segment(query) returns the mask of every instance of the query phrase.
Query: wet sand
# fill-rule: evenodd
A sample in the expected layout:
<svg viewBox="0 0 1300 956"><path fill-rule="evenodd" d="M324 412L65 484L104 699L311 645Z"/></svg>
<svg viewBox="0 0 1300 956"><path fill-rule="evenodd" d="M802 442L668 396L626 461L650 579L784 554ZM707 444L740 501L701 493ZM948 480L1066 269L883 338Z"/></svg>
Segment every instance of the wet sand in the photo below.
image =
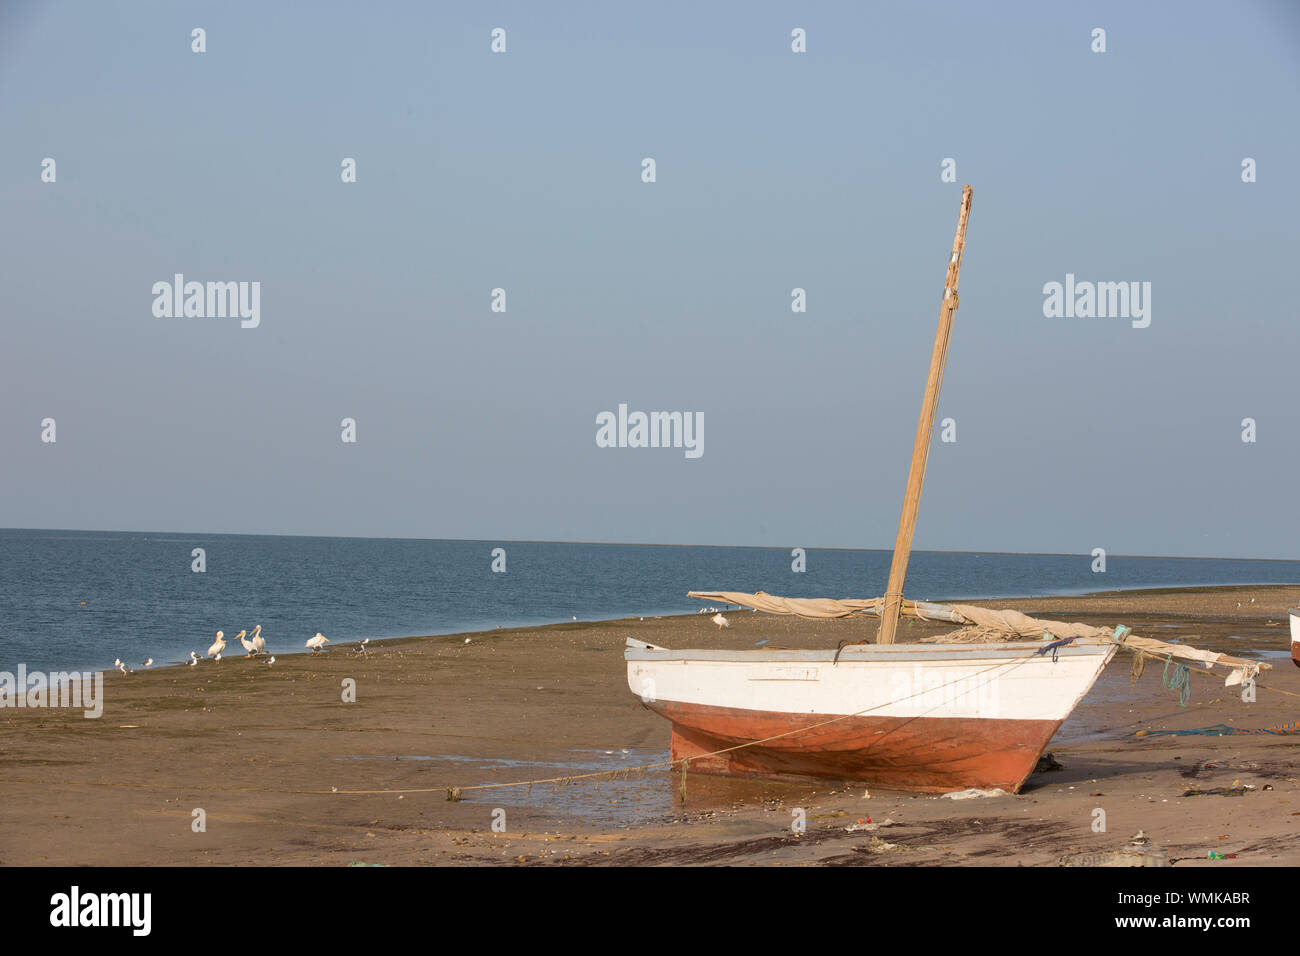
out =
<svg viewBox="0 0 1300 956"><path fill-rule="evenodd" d="M1154 731L1211 726L1267 727L1300 718L1300 687L1300 672L1290 662L1286 608L1300 600L1300 587L1246 587L1111 593L1063 598L970 602L1102 625L1127 624L1140 634L1272 661L1252 705L1218 679L1194 676L1190 704L1182 709L1154 665L1131 687L1129 656L1120 654L1048 747L1063 769L1033 775L1020 795L958 801L842 785L809 786L689 775L683 802L680 775L655 770L637 778L466 792L449 802L445 789L620 769L667 759L669 727L627 689L622 649L627 636L674 648L770 645L824 648L875 633L875 618L814 623L735 610L721 632L703 615L569 624L382 642L363 656L349 645L318 655L282 655L273 666L240 656L202 664L105 675L105 711L97 721L68 710L0 709L0 865L332 865L363 864L512 865L1044 865L1125 848L1139 831L1177 867L1300 864L1300 736L1159 736ZM901 628L902 641L944 632L950 626L917 624ZM1254 787L1232 795L1182 795L1236 784ZM347 678L356 681L356 702L342 701ZM289 640L267 635L270 650L288 650ZM192 829L196 808L204 812L206 832ZM1105 832L1093 832L1098 808L1105 812ZM791 830L800 811L807 831ZM1209 851L1237 857L1211 861Z"/></svg>

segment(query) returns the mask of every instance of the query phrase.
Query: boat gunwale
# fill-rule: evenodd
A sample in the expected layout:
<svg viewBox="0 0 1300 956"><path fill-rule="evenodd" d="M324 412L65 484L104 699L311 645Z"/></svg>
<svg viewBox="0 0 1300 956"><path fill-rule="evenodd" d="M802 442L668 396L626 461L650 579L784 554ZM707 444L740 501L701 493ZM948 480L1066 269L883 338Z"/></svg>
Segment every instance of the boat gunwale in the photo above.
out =
<svg viewBox="0 0 1300 956"><path fill-rule="evenodd" d="M849 645L839 649L798 649L768 648L746 649L691 649L677 650L638 643L629 638L624 659L629 662L664 662L681 661L757 663L801 662L818 663L917 663L944 660L1033 660L1038 657L1049 662L1058 657L1105 655L1116 647L1111 642L1079 643L1055 647L1052 654L1037 654L1049 645L1041 641L934 644Z"/></svg>

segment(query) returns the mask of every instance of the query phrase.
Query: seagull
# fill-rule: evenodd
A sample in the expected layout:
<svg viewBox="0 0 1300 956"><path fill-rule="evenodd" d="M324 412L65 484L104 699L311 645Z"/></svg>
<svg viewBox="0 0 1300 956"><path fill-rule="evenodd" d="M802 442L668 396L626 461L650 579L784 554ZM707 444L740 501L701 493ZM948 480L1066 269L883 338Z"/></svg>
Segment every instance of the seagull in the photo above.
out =
<svg viewBox="0 0 1300 956"><path fill-rule="evenodd" d="M251 642L255 649L255 653L260 654L265 652L265 640L261 636L261 624L255 626L253 633L251 637Z"/></svg>
<svg viewBox="0 0 1300 956"><path fill-rule="evenodd" d="M367 650L366 645L370 642L370 638L368 637L360 642L358 646L358 650L360 654L365 654Z"/></svg>
<svg viewBox="0 0 1300 956"><path fill-rule="evenodd" d="M227 648L222 630L216 633L216 640L207 651L206 656L219 660L221 653Z"/></svg>
<svg viewBox="0 0 1300 956"><path fill-rule="evenodd" d="M245 638L246 631L241 630L237 636L237 638L245 650L246 652L246 656L252 656L255 652L255 647L253 643Z"/></svg>
<svg viewBox="0 0 1300 956"><path fill-rule="evenodd" d="M314 652L318 652L328 640L319 631L311 638L305 642L304 646L311 649Z"/></svg>
<svg viewBox="0 0 1300 956"><path fill-rule="evenodd" d="M150 668L153 662L153 658L149 657L146 661L142 662L142 666L146 668Z"/></svg>
<svg viewBox="0 0 1300 956"><path fill-rule="evenodd" d="M729 627L729 622L721 613L717 613L710 619L721 628Z"/></svg>
<svg viewBox="0 0 1300 956"><path fill-rule="evenodd" d="M189 666L195 666L199 663L199 659L195 651L191 651L190 654Z"/></svg>
<svg viewBox="0 0 1300 956"><path fill-rule="evenodd" d="M118 660L114 663L116 663L116 667L121 673L126 674L130 673L123 661Z"/></svg>
<svg viewBox="0 0 1300 956"><path fill-rule="evenodd" d="M275 656L273 654L265 663L269 666L274 664L276 660Z"/></svg>
<svg viewBox="0 0 1300 956"><path fill-rule="evenodd" d="M471 638L467 637L463 643L467 644L471 643Z"/></svg>
<svg viewBox="0 0 1300 956"><path fill-rule="evenodd" d="M576 616L573 616L572 619L573 621L577 621L578 620Z"/></svg>

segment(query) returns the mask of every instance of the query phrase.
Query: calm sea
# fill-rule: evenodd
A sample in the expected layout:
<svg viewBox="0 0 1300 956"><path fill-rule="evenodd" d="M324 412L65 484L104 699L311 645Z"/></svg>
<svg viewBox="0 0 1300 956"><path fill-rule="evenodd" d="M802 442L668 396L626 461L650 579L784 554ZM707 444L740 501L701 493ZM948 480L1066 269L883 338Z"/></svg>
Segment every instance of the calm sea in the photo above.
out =
<svg viewBox="0 0 1300 956"><path fill-rule="evenodd" d="M890 551L807 550L805 573L793 573L791 549L98 532L0 530L0 670L13 670L20 661L33 670L107 668L119 656L133 668L150 656L158 664L183 660L191 649L202 654L221 628L233 653L243 653L232 636L260 622L272 653L300 652L304 641L318 630L334 641L445 633L567 621L695 612L702 604L686 597L687 590L762 590L785 596L872 597L884 593ZM1106 573L1093 574L1091 556L915 552L908 573L908 597L932 600L1047 595L1148 587L1242 584L1300 584L1300 562L1108 557ZM492 550L505 549L506 573L492 572ZM205 549L206 571L192 571L194 548Z"/></svg>

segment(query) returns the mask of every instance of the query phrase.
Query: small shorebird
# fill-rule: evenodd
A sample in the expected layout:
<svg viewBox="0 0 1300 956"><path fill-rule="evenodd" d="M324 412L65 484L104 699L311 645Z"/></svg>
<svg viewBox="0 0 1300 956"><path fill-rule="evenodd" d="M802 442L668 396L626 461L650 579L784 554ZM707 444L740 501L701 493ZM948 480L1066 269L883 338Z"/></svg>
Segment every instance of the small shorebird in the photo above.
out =
<svg viewBox="0 0 1300 956"><path fill-rule="evenodd" d="M221 654L227 647L222 630L216 633L216 641L208 648L206 656L219 660Z"/></svg>
<svg viewBox="0 0 1300 956"><path fill-rule="evenodd" d="M311 649L314 652L319 652L323 646L328 640L318 631L314 636L305 642L304 646Z"/></svg>
<svg viewBox="0 0 1300 956"><path fill-rule="evenodd" d="M367 650L366 645L370 642L370 638L368 637L361 641L358 645L358 652L364 655Z"/></svg>
<svg viewBox="0 0 1300 956"><path fill-rule="evenodd" d="M729 622L721 613L717 613L710 619L721 628L729 627Z"/></svg>
<svg viewBox="0 0 1300 956"><path fill-rule="evenodd" d="M261 625L257 624L251 636L251 642L255 649L255 653L260 654L265 653L265 640L261 636Z"/></svg>
<svg viewBox="0 0 1300 956"><path fill-rule="evenodd" d="M142 662L142 666L146 668L150 668L153 662L153 658L149 657L146 661Z"/></svg>
<svg viewBox="0 0 1300 956"><path fill-rule="evenodd" d="M275 664L276 659L274 655L273 655L265 662L267 666Z"/></svg>
<svg viewBox="0 0 1300 956"><path fill-rule="evenodd" d="M199 663L199 659L196 653L192 650L190 654L189 666L194 667Z"/></svg>
<svg viewBox="0 0 1300 956"><path fill-rule="evenodd" d="M246 631L241 630L237 636L240 643L246 651L246 656L252 656L255 652L255 646L253 642L245 638Z"/></svg>

